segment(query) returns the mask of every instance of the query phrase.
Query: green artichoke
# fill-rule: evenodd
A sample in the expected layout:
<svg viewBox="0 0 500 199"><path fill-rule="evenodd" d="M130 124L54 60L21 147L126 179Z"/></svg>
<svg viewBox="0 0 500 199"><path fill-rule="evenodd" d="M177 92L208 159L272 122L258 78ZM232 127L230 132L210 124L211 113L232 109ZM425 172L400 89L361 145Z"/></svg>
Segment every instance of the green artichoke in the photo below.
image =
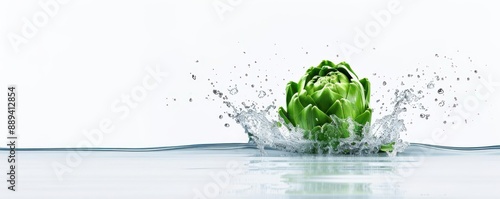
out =
<svg viewBox="0 0 500 199"><path fill-rule="evenodd" d="M286 110L282 107L279 108L279 115L283 118L286 123L305 130L305 137L323 143L320 147L331 146L336 147L339 138L348 138L352 132L362 137L362 132L365 125L371 121L372 111L369 106L370 96L370 83L367 78L359 79L358 77L347 63L343 62L336 64L324 59L318 66L309 68L304 76L297 83L292 81L287 84L286 89Z"/></svg>

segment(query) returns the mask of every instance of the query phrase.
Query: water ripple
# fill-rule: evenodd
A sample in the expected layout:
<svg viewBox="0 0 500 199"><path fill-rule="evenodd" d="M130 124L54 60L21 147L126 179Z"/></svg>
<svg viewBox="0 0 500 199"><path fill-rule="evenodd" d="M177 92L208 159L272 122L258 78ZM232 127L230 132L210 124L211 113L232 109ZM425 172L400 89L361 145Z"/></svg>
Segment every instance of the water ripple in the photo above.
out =
<svg viewBox="0 0 500 199"><path fill-rule="evenodd" d="M166 151L175 151L198 150L227 150L248 149L257 150L257 145L250 143L215 143L211 144L199 144L189 145L171 146L153 147L131 148L108 148L104 147L86 148L17 148L16 151L101 151L124 152L143 152ZM439 150L454 151L458 152L463 151L483 151L500 150L500 145L483 146L471 147L462 147L446 146L434 145L418 143L411 143L409 148L421 148ZM7 151L10 149L2 147L0 151ZM274 149L270 148L266 148L266 151L273 151Z"/></svg>

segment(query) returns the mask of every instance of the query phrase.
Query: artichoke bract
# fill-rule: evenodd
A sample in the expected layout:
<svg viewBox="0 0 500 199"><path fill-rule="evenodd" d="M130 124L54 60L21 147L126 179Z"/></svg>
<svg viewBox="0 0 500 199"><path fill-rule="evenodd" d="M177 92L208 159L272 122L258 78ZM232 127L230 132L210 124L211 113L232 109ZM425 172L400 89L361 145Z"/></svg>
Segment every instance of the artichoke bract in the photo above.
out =
<svg viewBox="0 0 500 199"><path fill-rule="evenodd" d="M279 108L279 115L284 119L285 123L304 129L306 138L318 141L322 141L328 145L335 147L339 138L348 138L352 132L362 137L362 132L363 128L366 124L371 122L372 111L369 106L370 96L370 83L367 78L359 79L352 69L347 63L343 62L336 64L327 60L323 60L318 66L309 68L304 76L297 82L290 81L286 87L286 110L282 107ZM355 125L349 124L348 120L355 124Z"/></svg>

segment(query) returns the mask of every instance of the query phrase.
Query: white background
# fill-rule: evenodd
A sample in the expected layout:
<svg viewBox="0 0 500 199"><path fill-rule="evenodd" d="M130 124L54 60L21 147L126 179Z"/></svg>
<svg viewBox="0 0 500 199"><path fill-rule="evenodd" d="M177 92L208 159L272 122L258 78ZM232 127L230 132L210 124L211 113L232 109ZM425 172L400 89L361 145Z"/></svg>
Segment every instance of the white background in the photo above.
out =
<svg viewBox="0 0 500 199"><path fill-rule="evenodd" d="M340 46L353 45L357 34L370 24L379 23L371 13L387 12L389 1L269 1L265 0L217 1L190 0L184 1L73 1L58 3L59 9L53 13L47 13L40 5L48 0L16 1L0 1L0 84L5 94L7 85L14 84L18 86L18 129L21 147L74 147L87 140L83 131L98 128L101 120L108 118L113 122L114 129L94 145L100 147L143 147L225 142L246 142L242 128L226 118L219 120L221 102L203 99L211 92L210 80L219 82L219 89L224 90L230 85L237 84L242 88L244 83L258 83L261 79L252 76L269 74L270 83L266 87L275 90L272 97L282 104L285 81L298 79L304 71L303 67L317 64L325 58L338 62L346 59L362 77L372 77L372 73L383 74L387 77L398 77L415 71L415 68L427 65L438 67L441 62L434 55L454 57L453 63L462 67L456 70L469 74L471 68L477 68L485 80L489 74L494 81L500 81L498 53L500 49L500 18L495 1L399 1L399 12L391 14L390 21L371 37L361 52L349 56ZM454 126L442 125L442 109L431 110L431 118L427 121L419 119L417 112L405 138L409 141L458 146L474 146L500 144L500 133L497 126L498 120L500 87L495 87L487 101L483 101L470 113L468 125ZM123 119L110 107L124 95L129 95L148 75L145 69L154 66L169 74ZM37 31L16 48L11 42L12 35L21 35L26 22L37 23L33 18L40 15L49 16L36 27ZM476 78L471 82L459 81L452 83L459 99L467 99L480 83ZM252 74L245 80L234 79L231 83L228 71ZM432 132L437 129L444 130L446 138L436 140ZM6 95L0 98L0 111L6 113ZM374 89L379 87L384 78L373 78ZM225 6L228 10L219 13L214 5ZM6 119L0 123L1 132L6 132ZM242 98L257 98L253 95L241 93ZM193 80L190 73L197 74L197 80ZM251 62L254 68L244 67ZM373 95L372 102L381 96ZM226 122L230 124L229 128L223 127ZM0 142L6 141L3 135Z"/></svg>

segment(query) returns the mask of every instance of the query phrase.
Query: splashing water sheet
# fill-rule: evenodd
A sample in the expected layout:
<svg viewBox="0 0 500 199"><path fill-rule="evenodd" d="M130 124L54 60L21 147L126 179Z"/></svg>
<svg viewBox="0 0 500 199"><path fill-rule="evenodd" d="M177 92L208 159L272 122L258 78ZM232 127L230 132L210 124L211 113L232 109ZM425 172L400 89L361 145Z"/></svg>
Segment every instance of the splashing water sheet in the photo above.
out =
<svg viewBox="0 0 500 199"><path fill-rule="evenodd" d="M0 33L5 44L0 52L0 83L5 92L0 101L1 111L8 115L0 123L2 133L0 151L0 199L63 198L155 198L200 199L271 198L275 199L336 198L500 198L500 134L497 129L500 92L498 50L500 43L496 36L500 17L493 2L410 2L395 0L386 2L304 1L284 2L260 0L248 1L145 1L125 2L103 1L96 5L91 3L55 1L0 3L0 11L7 20L0 20ZM82 13L93 13L82 20Z"/></svg>

